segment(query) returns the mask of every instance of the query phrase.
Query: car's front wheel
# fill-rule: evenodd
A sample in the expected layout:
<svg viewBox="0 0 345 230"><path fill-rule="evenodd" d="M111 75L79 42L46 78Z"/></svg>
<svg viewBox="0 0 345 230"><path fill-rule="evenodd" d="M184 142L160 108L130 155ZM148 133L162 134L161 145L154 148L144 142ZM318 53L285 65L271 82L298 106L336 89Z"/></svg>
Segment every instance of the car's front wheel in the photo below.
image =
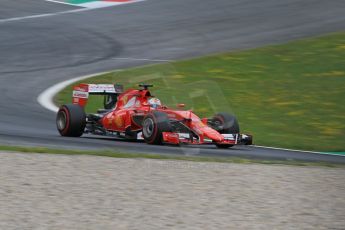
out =
<svg viewBox="0 0 345 230"><path fill-rule="evenodd" d="M64 105L59 108L56 119L56 125L59 132L61 136L78 137L79 137L83 134L86 124L86 115L83 108L81 106L73 104L68 104L70 105Z"/></svg>
<svg viewBox="0 0 345 230"><path fill-rule="evenodd" d="M163 142L163 132L171 132L171 128L167 114L157 111L155 111L145 116L142 123L143 129L142 134L143 132L143 137L146 143L151 144L162 144Z"/></svg>
<svg viewBox="0 0 345 230"><path fill-rule="evenodd" d="M233 115L226 113L217 113L212 119L213 128L222 134L239 134L240 132L239 124L236 117ZM217 144L215 145L219 148L228 148L234 146L230 144Z"/></svg>

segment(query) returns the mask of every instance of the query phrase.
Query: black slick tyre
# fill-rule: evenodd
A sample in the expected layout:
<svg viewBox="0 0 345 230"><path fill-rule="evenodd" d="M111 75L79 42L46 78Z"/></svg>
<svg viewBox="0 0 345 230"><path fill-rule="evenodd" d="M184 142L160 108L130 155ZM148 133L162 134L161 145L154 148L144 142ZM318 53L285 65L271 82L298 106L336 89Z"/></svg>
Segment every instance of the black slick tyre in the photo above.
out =
<svg viewBox="0 0 345 230"><path fill-rule="evenodd" d="M56 118L56 122L57 128L61 136L75 137L79 137L83 134L86 124L86 115L84 111L83 107L73 104L69 104L67 105L62 105L59 109Z"/></svg>
<svg viewBox="0 0 345 230"><path fill-rule="evenodd" d="M149 144L154 144L158 145L163 143L163 132L171 132L171 128L167 114L157 111L153 111L153 112L146 115L142 122L143 130L144 131L142 131L145 142Z"/></svg>
<svg viewBox="0 0 345 230"><path fill-rule="evenodd" d="M226 113L217 113L212 119L214 126L213 128L222 134L239 134L240 132L239 124L236 117L233 115ZM215 145L219 148L228 148L234 146L230 144L217 144Z"/></svg>

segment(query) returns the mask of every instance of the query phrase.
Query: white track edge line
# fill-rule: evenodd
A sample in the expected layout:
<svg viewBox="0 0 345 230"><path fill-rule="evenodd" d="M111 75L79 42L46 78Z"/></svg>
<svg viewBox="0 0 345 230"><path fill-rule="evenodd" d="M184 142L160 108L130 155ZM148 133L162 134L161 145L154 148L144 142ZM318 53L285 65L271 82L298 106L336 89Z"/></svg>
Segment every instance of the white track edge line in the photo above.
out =
<svg viewBox="0 0 345 230"><path fill-rule="evenodd" d="M82 7L90 9L96 9L109 7L114 6L118 6L123 5L136 3L141 2L146 0L133 0L129 2L123 2L99 1L94 1L83 3L76 4L68 3L57 0L45 0L45 1L59 4L63 4L78 7Z"/></svg>
<svg viewBox="0 0 345 230"><path fill-rule="evenodd" d="M110 58L113 60L125 60L140 61L145 61L160 62L171 62L174 60L164 59L153 59L143 58L139 58L123 57L118 57L114 58Z"/></svg>
<svg viewBox="0 0 345 230"><path fill-rule="evenodd" d="M73 4L65 2L63 2L56 0L45 0L45 1L54 3L68 5L78 7L83 7L81 6L76 5L78 4Z"/></svg>
<svg viewBox="0 0 345 230"><path fill-rule="evenodd" d="M105 74L110 72L100 72L102 73L98 73L90 75L83 76L67 80L56 84L48 88L41 93L37 98L37 102L43 107L53 112L57 112L59 108L57 107L53 101L55 95L66 87L78 81L93 77L99 75Z"/></svg>
<svg viewBox="0 0 345 230"><path fill-rule="evenodd" d="M70 4L76 7L80 7L80 9L76 9L72 10L63 11L52 13L39 14L26 16L20 17L16 17L10 18L0 19L0 23L4 23L9 22L26 20L27 19L31 19L49 17L56 16L66 14L81 12L86 11L99 9L97 8L84 8L86 7ZM120 4L123 5L124 5L136 3L146 1L144 0L136 0L138 1L130 2L129 2L125 4ZM51 2L62 3L57 1L52 0L48 0Z"/></svg>
<svg viewBox="0 0 345 230"><path fill-rule="evenodd" d="M57 107L53 101L55 95L69 85L78 81L86 79L100 75L110 73L110 71L106 71L108 72L102 72L94 74L78 77L61 82L54 85L48 88L41 93L37 98L38 103L43 107L53 112L57 112L59 108ZM326 153L313 151L299 150L282 148L263 146L253 145L253 147L270 149L286 151L297 152L309 153L316 154L325 155L329 155L345 157L345 155L338 154L332 153ZM121 70L116 70L119 71Z"/></svg>
<svg viewBox="0 0 345 230"><path fill-rule="evenodd" d="M53 13L40 14L27 16L20 17L8 18L4 19L0 19L0 23L3 23L15 21L20 21L28 19L40 18L56 16L66 14L81 12L91 10L93 9L85 8L81 8L79 9L64 11Z"/></svg>
<svg viewBox="0 0 345 230"><path fill-rule="evenodd" d="M263 148L277 150L287 151L296 152L309 153L325 155L329 155L340 156L345 157L345 155L333 153L322 152L312 151L302 150L290 149L274 147L262 146L257 145L253 145L253 147L259 148Z"/></svg>

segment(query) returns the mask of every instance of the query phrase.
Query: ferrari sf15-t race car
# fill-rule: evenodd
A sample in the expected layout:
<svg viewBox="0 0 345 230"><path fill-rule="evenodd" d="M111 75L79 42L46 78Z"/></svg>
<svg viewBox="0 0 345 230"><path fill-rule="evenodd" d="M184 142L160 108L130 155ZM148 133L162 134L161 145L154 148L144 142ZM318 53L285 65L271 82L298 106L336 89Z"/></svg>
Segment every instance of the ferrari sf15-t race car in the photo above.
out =
<svg viewBox="0 0 345 230"><path fill-rule="evenodd" d="M129 89L124 91L122 85L114 84L80 84L73 87L73 104L69 104L63 105L59 108L56 119L57 128L61 136L79 137L85 133L108 136L114 136L134 140L143 140L149 144L208 144L214 144L220 148L227 148L239 144L243 144L248 145L252 144L252 135L240 134L239 124L235 116L227 113L220 113L216 114L211 118L205 118L201 119L190 110L183 110L184 104L178 104L181 109L175 110L161 104L160 100L152 95L148 88L153 85L144 84L140 84L138 89ZM86 114L84 108L88 101L90 95L104 95L103 109L100 109L95 113Z"/></svg>

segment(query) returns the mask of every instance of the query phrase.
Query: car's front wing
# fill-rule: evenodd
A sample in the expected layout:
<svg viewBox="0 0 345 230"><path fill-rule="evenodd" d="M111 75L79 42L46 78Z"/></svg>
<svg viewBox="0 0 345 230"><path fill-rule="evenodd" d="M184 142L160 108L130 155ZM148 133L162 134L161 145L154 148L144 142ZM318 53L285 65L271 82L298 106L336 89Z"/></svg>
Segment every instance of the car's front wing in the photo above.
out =
<svg viewBox="0 0 345 230"><path fill-rule="evenodd" d="M164 132L163 132L163 141L164 143L173 144L217 144L236 145L240 145L238 144L246 145L250 145L253 143L253 139L252 135L242 134L221 134L224 138L224 140L220 142L216 142L210 139L200 136L197 138L191 134L187 133Z"/></svg>

